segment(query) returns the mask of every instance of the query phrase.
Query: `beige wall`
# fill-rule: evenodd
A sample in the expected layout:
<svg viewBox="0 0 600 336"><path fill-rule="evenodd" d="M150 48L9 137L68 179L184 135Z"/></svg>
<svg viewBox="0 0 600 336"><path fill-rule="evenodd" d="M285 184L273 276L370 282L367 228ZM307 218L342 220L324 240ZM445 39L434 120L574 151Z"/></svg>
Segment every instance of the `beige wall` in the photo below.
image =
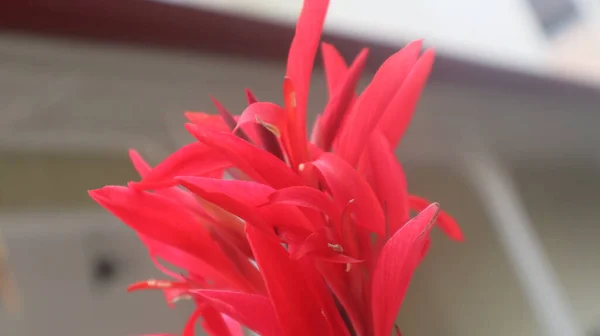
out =
<svg viewBox="0 0 600 336"><path fill-rule="evenodd" d="M406 303L400 315L400 321L407 335L423 335L427 336L444 335L452 336L505 335L533 335L537 333L535 322L514 274L477 199L464 179L444 169L427 167L412 167L407 173L414 191L439 201L444 208L452 213L463 226L467 239L466 243L459 245L452 243L438 233L430 254L414 279ZM600 168L592 162L531 162L516 166L514 173L528 210L556 271L572 302L577 318L588 331L597 326L600 313L600 246L597 241L600 236L598 198L597 191L600 186Z"/></svg>

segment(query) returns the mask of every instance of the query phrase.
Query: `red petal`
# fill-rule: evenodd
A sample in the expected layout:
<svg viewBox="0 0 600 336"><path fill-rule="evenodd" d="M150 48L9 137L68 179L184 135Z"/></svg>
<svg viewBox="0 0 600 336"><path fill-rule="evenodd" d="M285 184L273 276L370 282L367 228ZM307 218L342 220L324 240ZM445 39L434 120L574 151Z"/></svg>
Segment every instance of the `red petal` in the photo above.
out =
<svg viewBox="0 0 600 336"><path fill-rule="evenodd" d="M266 185L249 181L226 180L196 177L178 177L177 181L186 188L203 199L218 206L226 211L235 215L264 230L269 230L271 229L255 209L258 206L268 202L268 197L274 190Z"/></svg>
<svg viewBox="0 0 600 336"><path fill-rule="evenodd" d="M136 170L140 176L142 178L146 177L151 171L152 169L145 161L137 151L133 149L129 149L129 156Z"/></svg>
<svg viewBox="0 0 600 336"><path fill-rule="evenodd" d="M219 114L227 126L229 130L232 130L234 134L247 141L251 141L248 135L244 131L243 129L237 129L237 123L236 119L215 97L211 96L213 103L217 109Z"/></svg>
<svg viewBox="0 0 600 336"><path fill-rule="evenodd" d="M246 226L247 236L255 256L258 267L262 274L277 317L285 335L326 335L332 333L330 322L334 317L323 315L330 311L330 307L323 306L322 298L317 296L320 292L318 286L327 293L327 289L320 276L315 276L305 268L306 264L299 260L292 260L283 246L252 226Z"/></svg>
<svg viewBox="0 0 600 336"><path fill-rule="evenodd" d="M393 235L384 246L378 259L372 277L371 295L374 336L389 336L394 326L394 321L401 305L413 274L422 258L422 252L427 240L428 233L439 210L439 205L434 203L421 212Z"/></svg>
<svg viewBox="0 0 600 336"><path fill-rule="evenodd" d="M157 189L175 185L174 176L201 176L230 167L231 165L225 158L207 146L201 143L193 143L184 146L171 155L158 165L139 182L133 182L129 185L137 190Z"/></svg>
<svg viewBox="0 0 600 336"><path fill-rule="evenodd" d="M180 251L184 253L180 255L170 255L161 253L160 256L172 262L177 263L183 261L185 256L193 256L203 275L211 276L216 280L226 282L237 288L250 289L240 278L238 273L203 226L198 223L195 216L183 206L156 194L145 192L139 192L123 187L108 186L101 189L90 191L90 196L97 202L140 234L163 245L162 248L169 248L170 254Z"/></svg>
<svg viewBox="0 0 600 336"><path fill-rule="evenodd" d="M307 160L308 154L307 148L306 129L298 127L301 116L299 116L300 111L297 107L297 100L293 80L289 77L285 77L283 84L283 93L285 110L287 115L287 138L282 139L286 153L292 167L296 170L299 165Z"/></svg>
<svg viewBox="0 0 600 336"><path fill-rule="evenodd" d="M391 148L396 148L409 124L422 91L425 86L433 64L435 55L434 50L430 49L424 52L409 73L401 88L395 95L385 110L379 122L378 127L389 141Z"/></svg>
<svg viewBox="0 0 600 336"><path fill-rule="evenodd" d="M295 186L274 191L269 197L269 204L283 204L297 206L311 209L322 212L334 220L339 220L339 216L341 215L340 211L326 194L316 189L304 186Z"/></svg>
<svg viewBox="0 0 600 336"><path fill-rule="evenodd" d="M390 148L386 139L378 132L374 132L369 141L367 155L362 158L366 162L367 170L366 176L378 197L380 204L386 208L387 220L389 224L389 229L387 234L392 234L399 228L407 222L410 217L408 202L407 184L404 172L401 165Z"/></svg>
<svg viewBox="0 0 600 336"><path fill-rule="evenodd" d="M210 336L231 336L230 331L221 313L213 307L207 305L202 308L202 327L205 332ZM190 335L193 336L194 334Z"/></svg>
<svg viewBox="0 0 600 336"><path fill-rule="evenodd" d="M245 90L247 102L248 105L250 105L258 101L256 97L252 92L251 90L246 88Z"/></svg>
<svg viewBox="0 0 600 336"><path fill-rule="evenodd" d="M195 325L197 321L202 315L202 309L196 309L187 322L182 333L182 336L195 336Z"/></svg>
<svg viewBox="0 0 600 336"><path fill-rule="evenodd" d="M333 142L340 130L345 117L354 100L356 86L365 65L368 53L368 49L362 49L344 78L343 82L338 86L335 92L330 98L326 106L322 117L320 120L319 130L321 135L316 137L318 145L326 151L331 149Z"/></svg>
<svg viewBox="0 0 600 336"><path fill-rule="evenodd" d="M250 105L244 110L237 123L236 129L248 123L258 123L266 128L278 137L280 137L282 132L286 132L287 122L287 116L284 109L276 104L268 102L258 102Z"/></svg>
<svg viewBox="0 0 600 336"><path fill-rule="evenodd" d="M354 199L354 212L357 218L357 225L361 226L382 236L385 232L385 219L384 214L375 194L366 181L362 178L358 172L339 157L330 153L324 153L321 157L311 163L323 174L327 185L333 195L334 202L341 206L345 206Z"/></svg>
<svg viewBox="0 0 600 336"><path fill-rule="evenodd" d="M277 189L302 184L300 177L289 169L287 165L275 156L231 134L222 132L215 132L197 125L190 124L186 124L186 128L200 141L221 155L255 181L267 184Z"/></svg>
<svg viewBox="0 0 600 336"><path fill-rule="evenodd" d="M227 131L231 130L227 124L220 115L216 115L211 113L199 112L193 112L189 111L184 113L184 115L191 123L198 124L202 125L206 127L210 127L212 129L220 131Z"/></svg>
<svg viewBox="0 0 600 336"><path fill-rule="evenodd" d="M266 206L261 206L268 203L268 196L272 194L274 190L269 186L254 182L249 181L227 180L203 178L199 177L182 177L177 179L181 184L197 195L210 202L262 229L271 233L273 226L283 226L310 229L311 225L299 210L289 206L278 205Z"/></svg>
<svg viewBox="0 0 600 336"><path fill-rule="evenodd" d="M170 187L172 188L159 189L154 192L172 200L174 200L200 215L205 216L206 214L197 199L191 194L177 187ZM144 160L138 152L130 148L129 153L130 158L139 174L142 179L149 175L151 173L152 169Z"/></svg>
<svg viewBox="0 0 600 336"><path fill-rule="evenodd" d="M331 44L323 42L321 45L321 56L322 56L329 96L331 98L333 97L346 78L348 67L344 59L337 49Z"/></svg>
<svg viewBox="0 0 600 336"><path fill-rule="evenodd" d="M299 18L297 22L295 35L290 47L288 56L286 76L291 78L295 84L297 117L295 128L302 137L302 142L306 143L306 112L311 74L322 31L327 10L329 4L329 0L306 0Z"/></svg>
<svg viewBox="0 0 600 336"><path fill-rule="evenodd" d="M366 145L366 140L377 126L384 110L399 89L415 63L422 45L421 41L416 41L411 43L403 49L390 57L382 65L377 72L369 85L357 100L344 126L340 139L338 151L341 156L353 166L357 164L363 150Z"/></svg>
<svg viewBox="0 0 600 336"><path fill-rule="evenodd" d="M282 160L284 159L279 140L280 138L287 139L287 115L283 108L275 104L268 102L258 102L250 105L244 110L238 121L236 128L253 126L257 131L257 134L260 138L262 146L269 152Z"/></svg>
<svg viewBox="0 0 600 336"><path fill-rule="evenodd" d="M220 312L229 316L258 334L267 336L271 335L275 336L282 335L280 326L269 298L265 296L228 291L206 290L195 290L191 292L207 299L211 306Z"/></svg>
<svg viewBox="0 0 600 336"><path fill-rule="evenodd" d="M232 336L245 336L245 334L243 328L240 323L228 316L223 314L222 317L226 324L228 328L231 335Z"/></svg>
<svg viewBox="0 0 600 336"><path fill-rule="evenodd" d="M464 241L465 238L459 225L450 215L441 210L437 218L436 223L445 234L450 238L457 241ZM409 198L410 208L414 210L419 212L426 208L430 203L429 201L425 199L415 195L410 195Z"/></svg>

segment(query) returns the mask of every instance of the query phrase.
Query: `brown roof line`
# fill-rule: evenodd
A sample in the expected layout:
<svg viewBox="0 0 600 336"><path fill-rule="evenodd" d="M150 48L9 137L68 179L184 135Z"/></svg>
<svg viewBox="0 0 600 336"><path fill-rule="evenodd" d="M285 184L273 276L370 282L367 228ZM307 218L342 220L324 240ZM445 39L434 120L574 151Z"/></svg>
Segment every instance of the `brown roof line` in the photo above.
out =
<svg viewBox="0 0 600 336"><path fill-rule="evenodd" d="M0 29L42 35L59 36L111 43L121 43L193 51L205 51L272 60L284 60L293 34L293 28L219 13L212 11L144 0L31 0L27 1L9 1L0 12ZM598 88L568 81L520 73L516 71L497 68L465 61L439 54L432 76L433 80L445 81L467 86L482 86L494 89L514 90L547 95L565 95L596 100L600 95ZM364 45L371 49L367 67L374 69L388 56L400 47L364 41L342 36L325 35L324 40L335 44L345 56L353 57Z"/></svg>

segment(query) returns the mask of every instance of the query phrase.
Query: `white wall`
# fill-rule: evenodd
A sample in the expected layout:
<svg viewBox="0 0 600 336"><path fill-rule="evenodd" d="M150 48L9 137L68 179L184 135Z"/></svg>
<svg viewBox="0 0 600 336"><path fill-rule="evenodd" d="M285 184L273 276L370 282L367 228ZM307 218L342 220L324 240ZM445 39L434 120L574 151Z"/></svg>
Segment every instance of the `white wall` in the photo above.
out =
<svg viewBox="0 0 600 336"><path fill-rule="evenodd" d="M546 45L542 34L525 0L492 0L488 1L472 0L427 0L417 1L401 0L397 1L381 0L374 0L367 2L360 0L331 0L326 26L327 31L353 35L393 43L404 43L412 39L424 38L428 44L434 46L443 52L463 58L510 67L516 67L525 71L543 70L546 60ZM302 1L242 0L217 1L212 0L169 0L175 2L199 5L235 13L263 18L292 24L300 11Z"/></svg>

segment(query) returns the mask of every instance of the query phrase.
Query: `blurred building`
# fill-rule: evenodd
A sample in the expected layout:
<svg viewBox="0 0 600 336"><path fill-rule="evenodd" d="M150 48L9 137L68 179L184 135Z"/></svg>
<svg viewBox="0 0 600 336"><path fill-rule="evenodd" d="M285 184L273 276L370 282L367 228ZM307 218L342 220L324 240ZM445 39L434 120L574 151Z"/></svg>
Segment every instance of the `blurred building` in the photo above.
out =
<svg viewBox="0 0 600 336"><path fill-rule="evenodd" d="M553 330L577 330L589 335L600 323L600 263L598 191L600 187L600 113L599 17L594 1L449 1L333 1L325 40L337 44L349 60L364 45L372 47L369 76L383 59L411 39L423 37L440 51L438 60L414 121L397 154L406 167L411 191L439 201L463 226L468 242L458 245L436 235L431 254L419 270L399 318L405 335L551 335ZM232 111L241 111L245 103L243 88L250 87L262 99L279 101L286 52L300 1L191 1L162 3L138 0L91 2L60 0L52 2L14 2L0 12L0 227L9 251L4 263L10 266L21 301L19 313L0 313L0 335L116 335L158 332L178 332L187 317L187 309L168 310L159 294L125 294L126 284L157 274L134 234L89 200L86 191L107 184L122 184L136 177L127 159L127 148L136 148L154 164L189 140L183 128L183 110L212 110L209 94L215 95ZM321 68L314 75L309 107L315 117L327 100Z"/></svg>

